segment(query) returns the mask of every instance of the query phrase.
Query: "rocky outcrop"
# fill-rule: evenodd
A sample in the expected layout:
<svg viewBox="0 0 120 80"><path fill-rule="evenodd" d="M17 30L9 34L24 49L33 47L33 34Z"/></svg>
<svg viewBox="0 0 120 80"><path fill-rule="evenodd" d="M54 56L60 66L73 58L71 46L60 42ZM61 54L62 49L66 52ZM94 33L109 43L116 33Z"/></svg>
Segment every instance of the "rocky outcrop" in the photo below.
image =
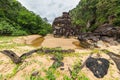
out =
<svg viewBox="0 0 120 80"><path fill-rule="evenodd" d="M57 37L66 36L64 37L74 36L80 33L78 32L80 31L78 26L74 27L72 26L71 19L69 15L69 13L65 12L62 13L64 14L60 17L55 18L55 20L54 20L52 25L53 29L53 33L55 37Z"/></svg>
<svg viewBox="0 0 120 80"><path fill-rule="evenodd" d="M120 39L120 27L117 27L110 24L103 24L103 25L97 28L94 32L94 33L98 33L100 36L104 36L111 37L117 40Z"/></svg>
<svg viewBox="0 0 120 80"><path fill-rule="evenodd" d="M78 40L82 43L85 42L83 43L88 43L92 45L96 46L96 43L99 41L101 41L109 43L113 45L119 44L117 43L120 42L120 27L116 27L110 24L105 24L101 26L96 29L95 31L87 33L82 33L78 36Z"/></svg>

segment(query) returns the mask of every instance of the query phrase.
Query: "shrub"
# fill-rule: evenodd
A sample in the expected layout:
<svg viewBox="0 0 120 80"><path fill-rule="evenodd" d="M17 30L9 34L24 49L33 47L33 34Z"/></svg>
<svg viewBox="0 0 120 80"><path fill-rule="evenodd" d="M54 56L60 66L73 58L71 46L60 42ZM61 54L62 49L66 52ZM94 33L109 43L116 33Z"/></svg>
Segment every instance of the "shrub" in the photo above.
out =
<svg viewBox="0 0 120 80"><path fill-rule="evenodd" d="M13 36L17 36L28 35L26 31L20 30L15 30L12 34Z"/></svg>
<svg viewBox="0 0 120 80"><path fill-rule="evenodd" d="M49 69L46 73L46 78L49 80L56 80L56 78L54 74L54 70L53 69Z"/></svg>
<svg viewBox="0 0 120 80"><path fill-rule="evenodd" d="M11 35L15 29L12 25L5 21L1 21L0 24L0 35Z"/></svg>
<svg viewBox="0 0 120 80"><path fill-rule="evenodd" d="M73 80L71 78L65 75L63 78L63 80Z"/></svg>

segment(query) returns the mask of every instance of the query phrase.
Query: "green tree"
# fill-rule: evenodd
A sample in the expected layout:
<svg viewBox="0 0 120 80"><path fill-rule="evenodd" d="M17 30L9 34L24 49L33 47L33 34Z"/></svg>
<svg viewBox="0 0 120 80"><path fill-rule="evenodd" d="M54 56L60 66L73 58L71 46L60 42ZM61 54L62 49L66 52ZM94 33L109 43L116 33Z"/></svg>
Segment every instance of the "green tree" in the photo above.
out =
<svg viewBox="0 0 120 80"><path fill-rule="evenodd" d="M7 21L5 22L11 25L9 27L13 28L12 27L16 28L15 29L14 33L13 34L13 35L17 34L18 35L35 34L45 35L51 32L51 25L42 20L42 18L34 13L30 11L29 11L18 2L15 0L1 0L0 3L0 19ZM5 31L3 35L6 34ZM7 28L9 29L11 28L9 28ZM12 36L12 33L11 34Z"/></svg>
<svg viewBox="0 0 120 80"><path fill-rule="evenodd" d="M107 22L108 22L115 25L116 26L120 26L120 4L119 6L120 2L119 0L81 0L77 6L77 7L70 11L70 14L72 18L72 22L75 26L77 23L77 25L79 24L80 26L84 26L83 29L84 30L91 31L98 27L99 26ZM88 28L87 26L89 22L90 26ZM110 20L111 15L113 18Z"/></svg>

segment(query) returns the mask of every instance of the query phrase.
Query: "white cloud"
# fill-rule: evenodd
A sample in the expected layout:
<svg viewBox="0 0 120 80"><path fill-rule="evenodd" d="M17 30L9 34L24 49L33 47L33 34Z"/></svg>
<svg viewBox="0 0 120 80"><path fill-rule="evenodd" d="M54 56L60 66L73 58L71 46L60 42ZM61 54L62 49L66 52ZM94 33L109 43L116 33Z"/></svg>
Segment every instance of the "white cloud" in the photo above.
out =
<svg viewBox="0 0 120 80"><path fill-rule="evenodd" d="M41 16L42 18L47 17L47 19L50 21L48 22L52 22L53 21L55 17L59 16L63 13L61 12L67 11L67 12L73 8L78 4L80 0L17 0L22 3L23 7L24 6L31 11L32 11Z"/></svg>

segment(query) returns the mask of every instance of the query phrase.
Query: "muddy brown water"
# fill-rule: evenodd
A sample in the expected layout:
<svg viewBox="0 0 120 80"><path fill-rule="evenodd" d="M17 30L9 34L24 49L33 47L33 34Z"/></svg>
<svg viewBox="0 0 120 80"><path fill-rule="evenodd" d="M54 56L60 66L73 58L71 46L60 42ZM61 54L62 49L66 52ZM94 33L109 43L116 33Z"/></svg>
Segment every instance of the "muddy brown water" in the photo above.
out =
<svg viewBox="0 0 120 80"><path fill-rule="evenodd" d="M43 38L45 37L40 37L36 39L31 42L31 46L36 47L42 46L41 45L45 39ZM75 41L71 44L74 44L77 48L81 48L79 41Z"/></svg>
<svg viewBox="0 0 120 80"><path fill-rule="evenodd" d="M75 41L71 43L74 45L79 49L81 49L82 48L79 41Z"/></svg>
<svg viewBox="0 0 120 80"><path fill-rule="evenodd" d="M36 39L32 41L30 45L34 47L40 47L43 42L45 39L44 37L40 37L36 38ZM81 48L79 41L74 41L71 43L77 47L77 48Z"/></svg>
<svg viewBox="0 0 120 80"><path fill-rule="evenodd" d="M31 42L31 46L35 47L39 47L42 43L44 41L44 37L40 37L36 39Z"/></svg>

